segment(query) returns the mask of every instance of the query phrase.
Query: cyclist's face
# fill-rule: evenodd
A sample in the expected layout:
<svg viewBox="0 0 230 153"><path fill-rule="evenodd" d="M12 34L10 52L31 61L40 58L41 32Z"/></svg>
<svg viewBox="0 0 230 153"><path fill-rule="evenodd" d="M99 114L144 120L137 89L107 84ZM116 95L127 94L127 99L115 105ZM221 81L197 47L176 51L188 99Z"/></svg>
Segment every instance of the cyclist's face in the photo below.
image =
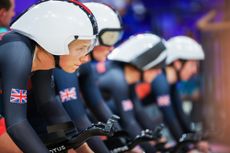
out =
<svg viewBox="0 0 230 153"><path fill-rule="evenodd" d="M194 60L190 60L186 62L183 67L180 74L181 75L181 79L185 81L189 80L193 75L197 74L198 70L199 62Z"/></svg>
<svg viewBox="0 0 230 153"><path fill-rule="evenodd" d="M132 84L138 82L141 78L141 73L138 69L134 67L129 65L125 65L124 71L126 80L128 83L128 84Z"/></svg>
<svg viewBox="0 0 230 153"><path fill-rule="evenodd" d="M100 62L104 62L106 59L108 55L113 48L113 47L104 46L100 45L101 46L96 46L93 50L93 56L96 60Z"/></svg>
<svg viewBox="0 0 230 153"><path fill-rule="evenodd" d="M14 11L15 7L15 2L14 0L10 0L11 4L11 8L10 6L9 10L2 9L0 12L1 12L0 15L1 15L0 20L0 22L1 26L8 27L12 19L15 14L15 9Z"/></svg>
<svg viewBox="0 0 230 153"><path fill-rule="evenodd" d="M69 44L69 48L70 54L68 55L64 55L60 56L60 63L59 63L62 69L67 72L72 73L76 71L76 69L78 69L80 65L86 62L87 60L86 54L88 53L89 48L91 44L91 40L75 40Z"/></svg>

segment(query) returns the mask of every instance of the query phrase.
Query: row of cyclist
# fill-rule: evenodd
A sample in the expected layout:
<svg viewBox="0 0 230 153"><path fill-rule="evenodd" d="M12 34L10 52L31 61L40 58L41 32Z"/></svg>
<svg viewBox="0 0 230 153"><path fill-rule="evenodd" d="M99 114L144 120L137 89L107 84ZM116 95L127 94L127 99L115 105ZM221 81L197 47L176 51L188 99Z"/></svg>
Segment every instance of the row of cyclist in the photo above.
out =
<svg viewBox="0 0 230 153"><path fill-rule="evenodd" d="M9 134L9 137L0 138L0 147L3 152L46 153L67 152L74 148L76 152L96 153L123 152L127 151L153 153L158 151L163 152L186 152L196 147L204 152L208 152L207 142L202 140L200 136L190 128L190 122L184 113L181 100L177 90L177 83L181 80L187 80L197 73L199 61L204 59L204 53L201 46L194 40L185 36L174 37L167 41L154 34L146 33L134 35L114 48L115 44L120 40L122 32L122 26L118 13L106 5L93 2L83 4L74 0L45 0L36 4L26 11L17 19L13 23L9 32L2 34L0 42L0 70L2 115L5 119L6 129L1 131L1 135ZM167 142L161 132L163 126L158 126L151 116L144 110L144 105L149 105L154 103L158 106L163 115L164 122L176 142L174 146L167 146ZM13 143L10 147L1 142ZM3 123L0 129L4 129ZM181 150L177 149L182 146Z"/></svg>

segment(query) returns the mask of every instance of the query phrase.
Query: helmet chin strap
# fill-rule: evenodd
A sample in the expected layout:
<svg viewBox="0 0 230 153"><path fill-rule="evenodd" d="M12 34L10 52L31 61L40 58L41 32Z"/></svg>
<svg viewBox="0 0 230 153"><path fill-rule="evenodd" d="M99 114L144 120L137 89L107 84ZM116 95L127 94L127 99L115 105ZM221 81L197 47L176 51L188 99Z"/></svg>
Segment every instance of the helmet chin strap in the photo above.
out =
<svg viewBox="0 0 230 153"><path fill-rule="evenodd" d="M60 56L54 55L53 54L55 62L55 67L62 69L61 68L59 63L60 61Z"/></svg>

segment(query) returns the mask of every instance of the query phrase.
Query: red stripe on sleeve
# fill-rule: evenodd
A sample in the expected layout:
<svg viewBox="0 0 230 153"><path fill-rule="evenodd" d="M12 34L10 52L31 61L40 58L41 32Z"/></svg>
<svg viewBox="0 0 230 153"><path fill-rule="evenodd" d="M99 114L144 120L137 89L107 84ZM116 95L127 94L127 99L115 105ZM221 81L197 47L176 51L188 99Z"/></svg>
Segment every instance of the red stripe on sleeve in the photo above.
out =
<svg viewBox="0 0 230 153"><path fill-rule="evenodd" d="M4 134L6 131L5 120L6 119L2 118L0 120L0 135Z"/></svg>

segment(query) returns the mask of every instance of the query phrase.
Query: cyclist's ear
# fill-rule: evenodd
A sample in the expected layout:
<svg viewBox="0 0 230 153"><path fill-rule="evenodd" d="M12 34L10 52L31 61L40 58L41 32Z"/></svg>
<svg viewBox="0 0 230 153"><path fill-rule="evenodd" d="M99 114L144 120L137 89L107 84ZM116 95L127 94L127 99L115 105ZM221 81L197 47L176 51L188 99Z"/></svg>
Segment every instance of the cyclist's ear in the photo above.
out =
<svg viewBox="0 0 230 153"><path fill-rule="evenodd" d="M1 8L0 11L0 16L3 17L6 15L6 9L5 8Z"/></svg>

